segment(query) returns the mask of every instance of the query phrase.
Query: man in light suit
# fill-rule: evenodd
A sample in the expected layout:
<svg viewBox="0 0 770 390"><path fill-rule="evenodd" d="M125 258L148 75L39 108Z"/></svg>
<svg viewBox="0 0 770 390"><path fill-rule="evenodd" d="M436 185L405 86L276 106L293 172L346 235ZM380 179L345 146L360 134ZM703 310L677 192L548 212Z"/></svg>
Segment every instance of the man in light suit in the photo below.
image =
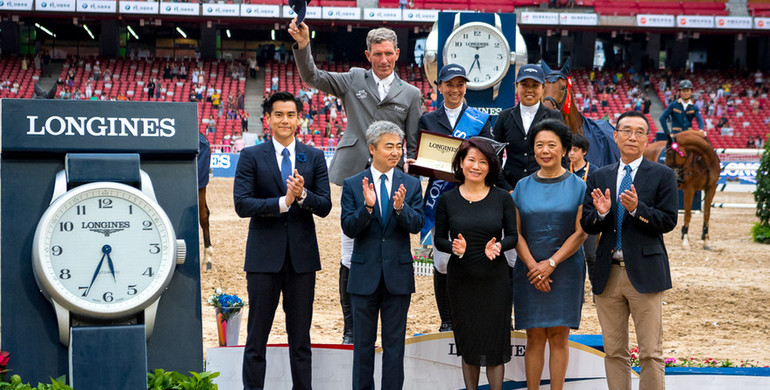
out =
<svg viewBox="0 0 770 390"><path fill-rule="evenodd" d="M507 157L503 170L502 176L498 186L503 189L512 192L518 181L538 170L539 166L535 160L534 151L528 140L529 129L534 125L545 119L555 119L563 121L563 117L559 111L548 108L541 104L544 87L544 72L540 66L528 64L521 67L516 78L516 90L520 103L501 112L493 128L494 139L499 142L507 142L506 151Z"/></svg>
<svg viewBox="0 0 770 390"><path fill-rule="evenodd" d="M303 104L287 92L275 92L264 104L265 116L273 134L272 140L242 150L237 166L233 189L235 210L241 218L250 218L244 269L247 273L247 286L250 306L243 366L244 390L264 389L266 345L279 299L282 292L290 352L290 364L294 389L311 389L311 363L310 330L316 273L321 267L313 216L326 217L331 209L330 189L325 159L322 151L295 141L295 134Z"/></svg>
<svg viewBox="0 0 770 390"><path fill-rule="evenodd" d="M367 128L367 144L373 161L371 167L344 181L341 205L341 225L345 235L354 238L354 242L348 286L353 310L354 345L353 390L374 390L374 346L377 334L378 314L382 319L382 331L383 363L381 389L386 390L402 389L404 379L404 346L407 316L411 295L415 290L413 263L409 235L418 233L424 222L420 181L395 168L402 154L404 132L396 125L386 121L376 121Z"/></svg>
<svg viewBox="0 0 770 390"><path fill-rule="evenodd" d="M641 112L629 111L619 116L614 137L620 151L621 161L602 167L589 176L581 221L582 228L589 234L602 234L596 253L596 263L592 279L598 318L601 325L606 355L605 367L609 388L615 390L631 390L631 377L628 327L629 313L633 318L639 344L641 372L640 390L665 389L663 350L662 307L663 291L672 287L668 258L662 234L672 230L677 225L677 183L673 171L665 165L645 160L642 155L648 139L649 123Z"/></svg>
<svg viewBox="0 0 770 390"><path fill-rule="evenodd" d="M341 186L345 179L360 172L369 165L369 153L364 132L371 123L378 120L387 120L399 126L406 134L407 157L411 159L416 157L418 122L421 115L421 94L419 89L400 79L394 69L400 53L397 36L393 30L385 28L372 29L367 36L365 54L372 67L368 70L355 67L345 72L329 72L316 67L311 51L309 27L304 23L296 24L296 17L289 25L288 31L296 41L293 51L299 74L305 83L324 92L341 98L347 113L347 122L344 134L338 144L329 169L330 182ZM352 343L352 318L350 314L349 297L342 287L346 285L349 272L352 240L341 234L340 298L343 310L344 330L343 343ZM404 166L400 160L399 166Z"/></svg>

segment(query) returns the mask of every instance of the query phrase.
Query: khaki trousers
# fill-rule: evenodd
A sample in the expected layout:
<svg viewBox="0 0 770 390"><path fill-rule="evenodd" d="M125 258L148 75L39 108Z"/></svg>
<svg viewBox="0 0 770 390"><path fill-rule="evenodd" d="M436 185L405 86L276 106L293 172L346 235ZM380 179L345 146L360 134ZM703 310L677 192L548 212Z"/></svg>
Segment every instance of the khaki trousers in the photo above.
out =
<svg viewBox="0 0 770 390"><path fill-rule="evenodd" d="M631 379L628 320L630 314L634 321L639 347L639 357L641 369L641 377L639 390L665 390L665 367L662 348L662 292L644 294L638 293L629 281L625 268L613 263L607 284L603 293L595 296L595 303L602 332L605 351L605 368L609 390L631 390Z"/></svg>

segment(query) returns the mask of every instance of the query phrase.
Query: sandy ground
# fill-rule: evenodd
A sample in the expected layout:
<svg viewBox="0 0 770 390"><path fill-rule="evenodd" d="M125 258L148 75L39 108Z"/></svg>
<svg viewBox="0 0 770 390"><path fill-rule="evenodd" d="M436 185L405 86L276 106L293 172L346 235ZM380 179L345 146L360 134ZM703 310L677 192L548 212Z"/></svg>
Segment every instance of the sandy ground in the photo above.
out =
<svg viewBox="0 0 770 390"><path fill-rule="evenodd" d="M666 357L706 359L710 357L738 362L749 359L770 365L770 283L770 247L751 242L749 229L756 220L753 209L713 209L710 231L712 251L703 250L700 235L703 214L694 214L690 227L691 250L682 249L679 234L684 218L680 213L679 226L665 237L670 257L674 288L666 292L664 299L664 350ZM211 271L202 270L202 294L204 350L217 345L217 339L214 309L205 303L215 286L247 299L245 274L242 269L249 220L239 218L234 212L232 196L232 178L213 178L208 188L207 197L211 211L211 233L215 254L215 264ZM343 324L338 295L339 243L340 187L332 185L333 209L327 218L315 218L323 269L317 273L313 322L311 333L313 343L337 343L341 341ZM416 292L412 297L407 326L407 334L436 332L440 322L433 295L432 276L416 276ZM587 299L583 309L580 329L572 333L585 334L600 334L600 329L589 293L590 285L586 282ZM286 344L285 319L279 304L269 342ZM714 202L739 203L753 203L753 195L746 193L718 193ZM241 328L240 343L246 342L246 308ZM413 235L413 248L418 240Z"/></svg>

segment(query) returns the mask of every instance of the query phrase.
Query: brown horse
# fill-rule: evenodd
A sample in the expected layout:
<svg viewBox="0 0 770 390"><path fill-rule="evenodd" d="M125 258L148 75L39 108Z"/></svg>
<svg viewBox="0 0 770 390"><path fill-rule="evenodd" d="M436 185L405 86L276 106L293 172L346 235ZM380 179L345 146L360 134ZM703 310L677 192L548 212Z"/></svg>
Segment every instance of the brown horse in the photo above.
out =
<svg viewBox="0 0 770 390"><path fill-rule="evenodd" d="M683 170L683 180L679 182L678 187L684 194L684 200L685 218L682 233L683 247L689 248L688 230L691 217L691 212L693 197L696 191L703 190L705 194L703 205L703 224L702 237L704 249L710 250L708 228L712 201L715 195L721 170L719 158L710 143L700 131L689 130L671 136L671 141L658 141L648 145L644 152L644 157L648 160L656 162L664 148L666 149L666 165L673 168L679 168Z"/></svg>

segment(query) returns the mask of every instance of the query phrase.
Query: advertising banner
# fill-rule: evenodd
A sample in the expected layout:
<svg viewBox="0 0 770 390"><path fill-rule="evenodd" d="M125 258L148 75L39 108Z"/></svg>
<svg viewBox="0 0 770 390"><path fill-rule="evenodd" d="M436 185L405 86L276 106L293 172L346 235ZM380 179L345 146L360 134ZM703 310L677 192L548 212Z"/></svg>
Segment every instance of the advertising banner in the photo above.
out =
<svg viewBox="0 0 770 390"><path fill-rule="evenodd" d="M39 11L58 12L74 12L76 8L76 0L36 0L35 10Z"/></svg>
<svg viewBox="0 0 770 390"><path fill-rule="evenodd" d="M202 4L202 12L204 16L213 16L232 17L236 17L240 16L240 6L237 4L224 4L210 3L208 4Z"/></svg>
<svg viewBox="0 0 770 390"><path fill-rule="evenodd" d="M439 12L438 10L406 10L403 12L402 19L404 21L431 22L437 21Z"/></svg>
<svg viewBox="0 0 770 390"><path fill-rule="evenodd" d="M674 15L644 14L637 14L637 26L644 27L674 27Z"/></svg>
<svg viewBox="0 0 770 390"><path fill-rule="evenodd" d="M88 13L116 13L117 7L117 2L113 1L95 0L77 0L77 12Z"/></svg>
<svg viewBox="0 0 770 390"><path fill-rule="evenodd" d="M547 25L559 25L559 14L554 12L522 12L520 24Z"/></svg>
<svg viewBox="0 0 770 390"><path fill-rule="evenodd" d="M322 19L322 7L308 6L306 9L306 19ZM283 17L291 19L295 17L296 13L292 10L290 6L284 4L283 9Z"/></svg>
<svg viewBox="0 0 770 390"><path fill-rule="evenodd" d="M684 28L714 28L714 16L699 16L681 15L677 17L677 27Z"/></svg>
<svg viewBox="0 0 770 390"><path fill-rule="evenodd" d="M397 8L364 8L363 15L364 20L392 21L402 21L402 10Z"/></svg>
<svg viewBox="0 0 770 390"><path fill-rule="evenodd" d="M159 10L159 3L155 2L137 1L125 1L123 0L119 2L119 13L124 14L147 14L154 15L158 14Z"/></svg>
<svg viewBox="0 0 770 390"><path fill-rule="evenodd" d="M160 2L160 14L167 15L181 15L196 16L200 15L200 5L196 3L163 2Z"/></svg>
<svg viewBox="0 0 770 390"><path fill-rule="evenodd" d="M592 26L598 25L598 15L595 13L561 13L559 18L561 25Z"/></svg>
<svg viewBox="0 0 770 390"><path fill-rule="evenodd" d="M718 29L751 29L753 26L753 22L751 17L739 17L723 16L715 17L715 27Z"/></svg>
<svg viewBox="0 0 770 390"><path fill-rule="evenodd" d="M348 20L361 20L361 8L345 7L323 7L323 19Z"/></svg>
<svg viewBox="0 0 770 390"><path fill-rule="evenodd" d="M32 10L33 6L33 0L0 0L0 11L17 10Z"/></svg>
<svg viewBox="0 0 770 390"><path fill-rule="evenodd" d="M244 4L240 4L240 17L255 17L276 18L280 18L280 5L264 5Z"/></svg>

